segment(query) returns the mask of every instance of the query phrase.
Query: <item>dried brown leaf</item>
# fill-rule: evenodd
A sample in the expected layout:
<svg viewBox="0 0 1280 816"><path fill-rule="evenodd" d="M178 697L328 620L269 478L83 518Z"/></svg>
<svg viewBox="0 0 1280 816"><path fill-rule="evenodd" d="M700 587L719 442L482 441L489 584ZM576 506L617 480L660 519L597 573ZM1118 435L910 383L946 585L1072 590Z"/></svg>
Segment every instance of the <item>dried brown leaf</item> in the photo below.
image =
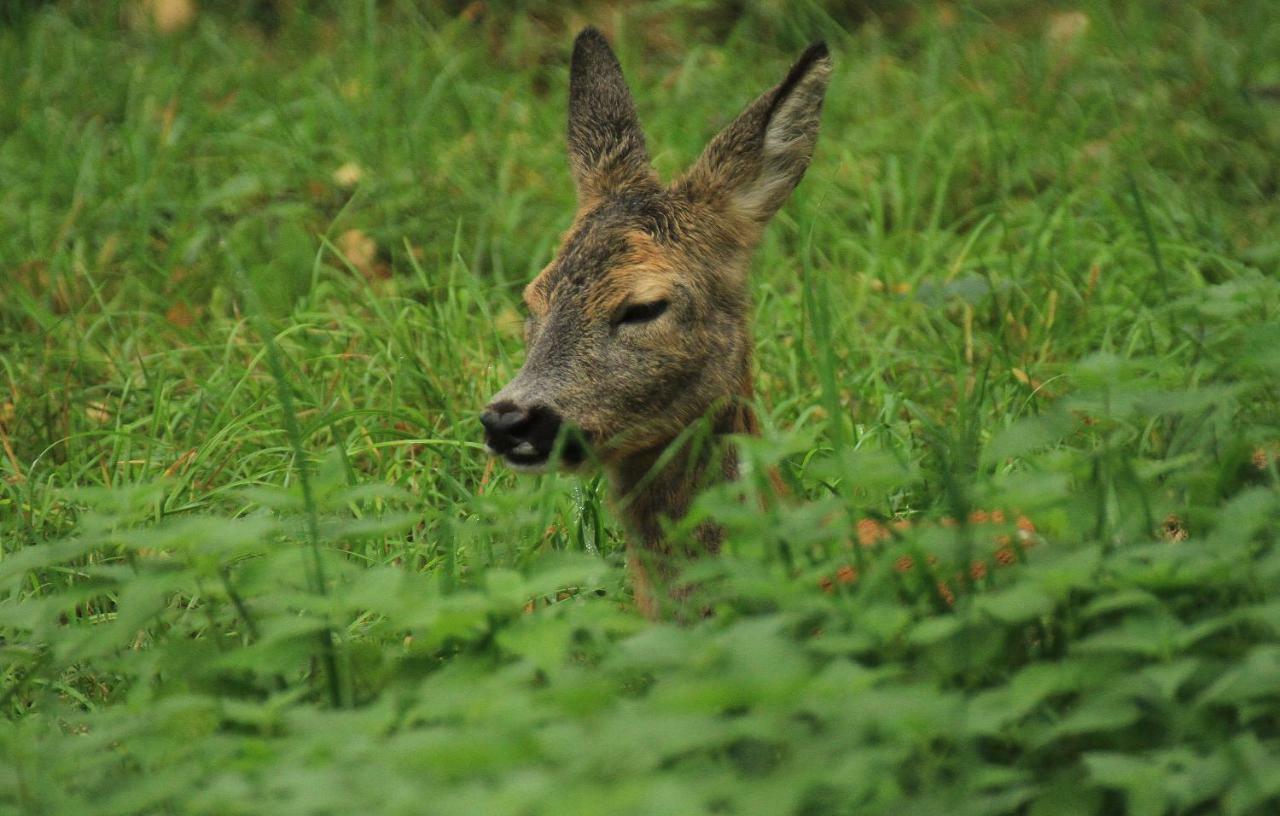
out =
<svg viewBox="0 0 1280 816"><path fill-rule="evenodd" d="M156 31L163 34L171 34L185 29L191 26L198 14L198 6L196 0L145 0L142 4L145 14Z"/></svg>
<svg viewBox="0 0 1280 816"><path fill-rule="evenodd" d="M333 181L339 186L343 188L348 189L355 187L364 178L364 170L357 162L346 162L335 170L332 175Z"/></svg>
<svg viewBox="0 0 1280 816"><path fill-rule="evenodd" d="M384 279L390 276L389 266L379 260L378 246L374 240L359 229L350 229L340 235L336 242L336 247L349 264L368 280Z"/></svg>
<svg viewBox="0 0 1280 816"><path fill-rule="evenodd" d="M112 416L108 407L105 403L99 402L89 402L85 408L85 417L96 424L103 425L111 422Z"/></svg>
<svg viewBox="0 0 1280 816"><path fill-rule="evenodd" d="M170 324L180 328L187 328L192 325L196 317L195 313L184 301L178 301L173 304L166 310L165 317Z"/></svg>
<svg viewBox="0 0 1280 816"><path fill-rule="evenodd" d="M1069 11L1050 15L1046 30L1046 36L1050 44L1059 47L1067 47L1073 45L1083 37L1089 28L1090 22L1088 15L1080 11Z"/></svg>

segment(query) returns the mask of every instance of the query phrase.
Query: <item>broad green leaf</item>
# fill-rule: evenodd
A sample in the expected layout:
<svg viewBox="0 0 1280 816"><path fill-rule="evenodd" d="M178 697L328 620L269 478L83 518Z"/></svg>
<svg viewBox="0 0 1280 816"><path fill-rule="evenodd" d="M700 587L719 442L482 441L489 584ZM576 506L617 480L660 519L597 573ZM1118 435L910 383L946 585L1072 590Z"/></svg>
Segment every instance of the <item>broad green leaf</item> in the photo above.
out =
<svg viewBox="0 0 1280 816"><path fill-rule="evenodd" d="M1159 816L1164 813L1169 799L1164 789L1166 780L1162 769L1157 765L1143 758L1115 752L1098 752L1085 755L1083 761L1093 782L1102 787L1124 791L1129 813L1139 816Z"/></svg>
<svg viewBox="0 0 1280 816"><path fill-rule="evenodd" d="M1041 589L1028 582L1023 581L1008 588L979 596L974 603L976 609L1004 623L1020 623L1038 619L1050 613L1054 607L1054 600Z"/></svg>
<svg viewBox="0 0 1280 816"><path fill-rule="evenodd" d="M931 645L955 637L965 629L964 621L956 615L946 615L926 619L915 625L908 635L908 641L918 645Z"/></svg>
<svg viewBox="0 0 1280 816"><path fill-rule="evenodd" d="M1057 739L1095 733L1104 733L1128 728L1136 722L1140 714L1138 707L1130 700L1105 693L1096 693L1085 697L1062 719L1049 729L1049 737Z"/></svg>
<svg viewBox="0 0 1280 816"><path fill-rule="evenodd" d="M1200 704L1238 704L1261 697L1276 698L1280 693L1280 645L1260 645L1251 650L1243 662L1229 670L1203 692L1200 698Z"/></svg>

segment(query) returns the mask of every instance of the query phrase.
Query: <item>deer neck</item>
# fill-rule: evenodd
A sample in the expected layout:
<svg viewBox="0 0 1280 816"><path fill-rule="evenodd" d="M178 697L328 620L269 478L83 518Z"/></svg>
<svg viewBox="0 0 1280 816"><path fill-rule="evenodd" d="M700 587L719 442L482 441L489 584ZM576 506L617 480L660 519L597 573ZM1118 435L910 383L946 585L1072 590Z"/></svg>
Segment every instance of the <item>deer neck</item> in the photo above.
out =
<svg viewBox="0 0 1280 816"><path fill-rule="evenodd" d="M723 409L714 419L711 445L685 445L667 455L668 444L633 455L608 470L615 505L627 526L627 564L635 594L636 608L648 619L662 619L664 609L673 604L677 616L686 616L691 586L676 586L674 581L682 565L701 555L717 554L725 533L716 523L700 523L691 540L677 549L668 541L662 525L685 517L697 493L715 483L737 479L737 451L727 436L731 434L756 434L755 415L744 401Z"/></svg>
<svg viewBox="0 0 1280 816"><path fill-rule="evenodd" d="M678 521L686 515L699 492L716 483L735 480L739 472L737 450L728 437L732 434L757 435L758 424L750 405L752 386L748 359L739 397L717 412L713 419L710 443L685 442L672 451L671 442L634 454L608 469L614 505L626 524L628 563L634 575L637 601L643 613L651 617L657 616L660 593L652 589L655 583L664 584L678 572L680 564L698 556L718 552L724 532L714 523L704 523L695 530L692 540L677 548L668 541L663 528L664 524Z"/></svg>

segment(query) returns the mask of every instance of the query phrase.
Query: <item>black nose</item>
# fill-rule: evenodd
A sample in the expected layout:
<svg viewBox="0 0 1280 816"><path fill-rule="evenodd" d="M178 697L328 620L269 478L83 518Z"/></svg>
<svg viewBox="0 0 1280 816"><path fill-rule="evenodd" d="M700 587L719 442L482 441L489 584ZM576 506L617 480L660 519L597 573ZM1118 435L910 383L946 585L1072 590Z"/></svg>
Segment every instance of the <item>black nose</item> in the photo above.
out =
<svg viewBox="0 0 1280 816"><path fill-rule="evenodd" d="M537 463L546 459L551 453L562 423L560 416L548 408L536 406L526 408L509 401L502 401L491 405L483 412L480 418L485 430L486 443L494 452L520 463Z"/></svg>

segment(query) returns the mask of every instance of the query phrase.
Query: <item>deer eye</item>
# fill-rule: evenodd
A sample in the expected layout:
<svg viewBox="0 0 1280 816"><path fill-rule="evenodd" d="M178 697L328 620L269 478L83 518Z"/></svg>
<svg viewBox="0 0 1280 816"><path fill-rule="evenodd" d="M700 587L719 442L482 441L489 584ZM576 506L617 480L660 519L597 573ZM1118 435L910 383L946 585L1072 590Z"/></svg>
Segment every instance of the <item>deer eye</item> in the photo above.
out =
<svg viewBox="0 0 1280 816"><path fill-rule="evenodd" d="M616 320L616 324L637 324L649 322L657 318L667 310L669 303L666 299L647 303L629 305Z"/></svg>

